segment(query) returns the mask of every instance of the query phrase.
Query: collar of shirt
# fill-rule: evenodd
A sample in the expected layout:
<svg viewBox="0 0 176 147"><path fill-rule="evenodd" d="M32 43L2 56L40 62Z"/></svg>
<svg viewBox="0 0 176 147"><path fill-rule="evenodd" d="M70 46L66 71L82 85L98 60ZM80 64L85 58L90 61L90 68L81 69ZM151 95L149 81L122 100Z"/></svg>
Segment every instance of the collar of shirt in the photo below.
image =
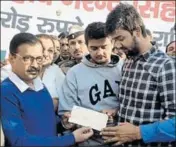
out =
<svg viewBox="0 0 176 147"><path fill-rule="evenodd" d="M22 93L28 89L29 87L30 89L32 88L28 85L18 77L15 73L11 72L9 76L9 78L17 87ZM44 88L43 84L40 78L38 76L37 78L33 80L34 88L33 90L36 91L38 91Z"/></svg>
<svg viewBox="0 0 176 147"><path fill-rule="evenodd" d="M140 55L135 58L133 58L134 62L140 59L144 59L146 62L148 60L152 53L153 55L154 51L155 53L157 49L156 50L155 46L152 46L152 48L146 52L141 55Z"/></svg>
<svg viewBox="0 0 176 147"><path fill-rule="evenodd" d="M147 52L142 55L145 60L147 61L151 55L151 54L155 53L157 49L153 46L152 47L148 52Z"/></svg>
<svg viewBox="0 0 176 147"><path fill-rule="evenodd" d="M12 69L11 64L8 64L6 65L1 68L2 70L11 71Z"/></svg>

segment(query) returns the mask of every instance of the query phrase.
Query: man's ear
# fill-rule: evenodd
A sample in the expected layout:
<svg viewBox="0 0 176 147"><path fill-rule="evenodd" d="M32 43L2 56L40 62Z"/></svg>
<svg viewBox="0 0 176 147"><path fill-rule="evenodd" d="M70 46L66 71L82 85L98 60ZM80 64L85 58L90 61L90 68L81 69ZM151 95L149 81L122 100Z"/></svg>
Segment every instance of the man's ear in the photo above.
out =
<svg viewBox="0 0 176 147"><path fill-rule="evenodd" d="M15 55L9 54L9 57L8 57L10 64L14 63L14 61L16 57Z"/></svg>
<svg viewBox="0 0 176 147"><path fill-rule="evenodd" d="M135 30L133 31L133 35L137 37L140 37L142 33L140 26L137 26Z"/></svg>

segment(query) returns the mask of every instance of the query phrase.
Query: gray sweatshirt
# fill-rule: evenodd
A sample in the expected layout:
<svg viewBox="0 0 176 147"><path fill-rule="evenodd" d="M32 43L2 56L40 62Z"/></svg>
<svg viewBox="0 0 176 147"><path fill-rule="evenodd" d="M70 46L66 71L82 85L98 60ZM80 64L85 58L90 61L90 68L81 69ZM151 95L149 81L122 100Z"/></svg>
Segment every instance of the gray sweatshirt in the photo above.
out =
<svg viewBox="0 0 176 147"><path fill-rule="evenodd" d="M111 109L118 108L119 104L117 97L117 96L119 89L119 85L121 78L121 69L123 64L123 60L119 60L119 57L115 55L111 55L111 62L105 65L101 65L90 62L90 55L86 55L83 59L81 63L73 67L69 70L67 74L61 90L59 94L60 101L59 104L59 114L62 114L61 115L66 111L71 111L72 107L75 105L80 106L98 111L101 111L105 109Z"/></svg>
<svg viewBox="0 0 176 147"><path fill-rule="evenodd" d="M59 95L59 110L58 112L61 116L64 112L69 111L71 111L73 106L75 105L90 109L97 111L101 111L105 109L118 109L119 106L119 102L117 97L119 89L119 85L121 78L121 69L123 64L123 60L119 60L119 57L115 55L111 55L111 62L105 65L101 65L90 62L90 55L86 55L80 64L76 65L70 69L67 73L66 77ZM103 141L99 135L99 133L95 132L94 136L90 139L84 142L79 144L81 146L95 146L102 145Z"/></svg>

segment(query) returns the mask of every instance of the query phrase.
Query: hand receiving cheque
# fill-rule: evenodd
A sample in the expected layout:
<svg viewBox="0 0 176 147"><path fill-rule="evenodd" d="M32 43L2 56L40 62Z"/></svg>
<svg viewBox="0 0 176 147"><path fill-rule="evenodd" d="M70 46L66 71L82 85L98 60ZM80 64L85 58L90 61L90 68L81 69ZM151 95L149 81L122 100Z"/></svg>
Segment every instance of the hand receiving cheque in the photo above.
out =
<svg viewBox="0 0 176 147"><path fill-rule="evenodd" d="M112 127L108 127L103 129L100 134L105 140L104 142L106 143L110 143L114 142L115 144L113 145L119 145L124 143L129 142L140 139L141 138L140 135L140 131L139 127L132 125L134 124L126 123L122 123L118 126Z"/></svg>

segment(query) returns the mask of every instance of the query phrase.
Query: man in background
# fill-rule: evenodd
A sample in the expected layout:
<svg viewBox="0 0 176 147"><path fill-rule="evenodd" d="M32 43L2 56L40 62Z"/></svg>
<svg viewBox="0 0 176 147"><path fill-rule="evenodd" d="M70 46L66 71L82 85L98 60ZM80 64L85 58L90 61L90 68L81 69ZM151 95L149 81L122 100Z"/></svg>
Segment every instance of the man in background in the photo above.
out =
<svg viewBox="0 0 176 147"><path fill-rule="evenodd" d="M176 41L171 41L166 47L166 54L170 56L172 59L176 60Z"/></svg>
<svg viewBox="0 0 176 147"><path fill-rule="evenodd" d="M69 34L67 38L68 38L69 47L69 51L71 55L71 60L64 62L61 64L60 63L60 67L65 74L66 74L69 69L75 65L81 62L82 59L84 55L88 53L87 47L85 43L84 34L84 29L81 27L77 25L73 25L69 30Z"/></svg>
<svg viewBox="0 0 176 147"><path fill-rule="evenodd" d="M55 60L55 64L59 65L60 66L63 62L68 61L71 59L70 53L69 50L68 40L67 35L68 37L68 32L62 32L58 37L60 44L60 54L56 61Z"/></svg>
<svg viewBox="0 0 176 147"><path fill-rule="evenodd" d="M59 101L59 90L60 90L64 80L65 76L62 71L58 66L53 63L54 54L55 50L55 44L53 39L50 35L44 34L38 34L40 35L35 35L38 37L42 44L43 48L43 55L44 57L42 70L40 74L41 79L43 83L44 83L48 90L52 98L55 110L57 110Z"/></svg>

